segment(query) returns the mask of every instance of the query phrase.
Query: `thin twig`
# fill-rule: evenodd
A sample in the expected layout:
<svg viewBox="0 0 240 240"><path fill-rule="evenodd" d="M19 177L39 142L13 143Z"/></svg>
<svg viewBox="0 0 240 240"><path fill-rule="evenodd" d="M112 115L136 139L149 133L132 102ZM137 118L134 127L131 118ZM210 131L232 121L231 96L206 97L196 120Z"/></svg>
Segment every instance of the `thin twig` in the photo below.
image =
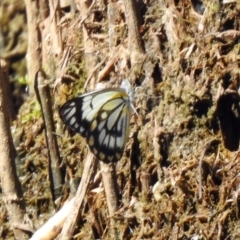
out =
<svg viewBox="0 0 240 240"><path fill-rule="evenodd" d="M44 120L45 126L45 133L48 150L49 159L50 175L51 188L54 200L58 198L61 192L63 181L60 170L60 157L57 142L56 135L52 133L55 132L53 116L52 108L52 104L50 90L46 78L45 73L41 70L39 70L36 75L35 80L35 88L36 94L40 103Z"/></svg>
<svg viewBox="0 0 240 240"><path fill-rule="evenodd" d="M100 63L96 65L89 75L89 76L85 82L84 87L83 89L86 90L87 86L88 86L90 81L93 76L102 65L106 62L107 58L106 56Z"/></svg>
<svg viewBox="0 0 240 240"><path fill-rule="evenodd" d="M39 31L38 14L39 14L38 1L25 0L25 1L27 16L28 22L27 20L28 30L28 47L26 56L27 62L28 73L28 77L30 85L30 93L34 91L34 85L33 80L34 82L35 73L40 69L41 65L41 47L39 35Z"/></svg>

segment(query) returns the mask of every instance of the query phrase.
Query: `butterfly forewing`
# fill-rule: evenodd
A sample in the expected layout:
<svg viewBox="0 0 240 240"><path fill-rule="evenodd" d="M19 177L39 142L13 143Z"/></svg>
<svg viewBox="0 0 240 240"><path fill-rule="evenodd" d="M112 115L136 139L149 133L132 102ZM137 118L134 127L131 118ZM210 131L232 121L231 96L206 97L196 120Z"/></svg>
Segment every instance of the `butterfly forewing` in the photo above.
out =
<svg viewBox="0 0 240 240"><path fill-rule="evenodd" d="M129 130L129 126L131 102L128 95L124 89L118 88L109 88L88 93L72 99L64 104L60 109L60 116L63 122L72 130L79 133L86 138L89 148L98 159L105 162L114 162L119 161L123 153Z"/></svg>
<svg viewBox="0 0 240 240"><path fill-rule="evenodd" d="M84 113L82 110L81 106L83 106L83 98L81 97L78 97L74 98L65 103L60 109L59 114L62 120L66 125L68 127L75 132L81 133L80 134L84 137L86 137L87 131L87 130L89 127L89 121L86 120L86 118L82 118Z"/></svg>

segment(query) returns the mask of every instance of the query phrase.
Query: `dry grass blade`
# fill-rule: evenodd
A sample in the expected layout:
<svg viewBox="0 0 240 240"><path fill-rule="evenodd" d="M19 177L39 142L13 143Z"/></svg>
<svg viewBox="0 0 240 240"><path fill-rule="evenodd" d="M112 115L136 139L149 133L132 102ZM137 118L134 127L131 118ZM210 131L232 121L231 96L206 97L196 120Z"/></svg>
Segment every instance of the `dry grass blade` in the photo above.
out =
<svg viewBox="0 0 240 240"><path fill-rule="evenodd" d="M86 161L80 185L79 185L71 211L69 212L69 216L65 222L61 233L59 239L65 239L63 240L72 239L76 224L80 216L80 210L87 192L90 182L93 177L94 172L96 168L97 161L91 153L89 153L86 159Z"/></svg>

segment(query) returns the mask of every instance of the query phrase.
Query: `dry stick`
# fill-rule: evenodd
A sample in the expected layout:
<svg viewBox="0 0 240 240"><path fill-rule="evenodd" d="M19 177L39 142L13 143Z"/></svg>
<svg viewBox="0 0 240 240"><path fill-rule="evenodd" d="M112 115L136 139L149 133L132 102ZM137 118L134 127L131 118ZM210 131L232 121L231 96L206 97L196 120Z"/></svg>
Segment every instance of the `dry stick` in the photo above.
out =
<svg viewBox="0 0 240 240"><path fill-rule="evenodd" d="M9 73L9 69L7 63L3 60L0 59L0 64L2 68L3 79L5 79L3 83L4 91L5 92L7 97L7 101L8 107L7 107L9 116L9 120L10 124L15 118L16 120L16 113L14 108L13 99L11 92L10 81L8 71Z"/></svg>
<svg viewBox="0 0 240 240"><path fill-rule="evenodd" d="M132 67L137 69L138 68L137 64L142 61L142 59L144 52L141 41L139 31L140 24L139 23L139 15L137 11L138 8L136 7L137 5L136 0L124 0L126 18L128 29L128 50L130 54L131 61Z"/></svg>
<svg viewBox="0 0 240 240"><path fill-rule="evenodd" d="M65 74L65 76L71 78L71 76L67 75L66 72L67 67L66 67L68 63L70 54L72 49L72 46L68 46L64 48L63 55L58 65L59 72L58 77L56 77L54 84L54 91L56 87L61 83L62 79L62 78Z"/></svg>
<svg viewBox="0 0 240 240"><path fill-rule="evenodd" d="M113 2L109 1L108 6L107 15L108 13L108 24L109 30L108 28L109 38L109 48L110 52L114 55L113 49L115 48L117 42L118 34L117 36L116 25L117 19L119 15L118 10L118 4L117 2Z"/></svg>
<svg viewBox="0 0 240 240"><path fill-rule="evenodd" d="M121 47L118 47L114 48L114 55L113 53L111 57L108 61L105 66L98 74L97 82L101 82L102 80L108 76L109 76L109 74L114 65L118 59L119 57L119 53L122 49L123 52L125 50Z"/></svg>
<svg viewBox="0 0 240 240"><path fill-rule="evenodd" d="M119 205L119 193L117 181L116 166L116 164L107 164L101 161L100 162L100 166L102 175L102 179L104 187L107 203L109 213L110 221L108 237L109 236L113 239L117 240L121 234L118 228L116 228L116 224L115 220L113 216L118 209Z"/></svg>
<svg viewBox="0 0 240 240"><path fill-rule="evenodd" d="M85 21L88 17L89 19L89 17L92 12L94 5L95 7L96 0L90 0L83 3L80 1L82 0L80 0L79 7L80 5L80 10L84 5L84 10L85 10L82 14L82 18L80 22L80 25L84 24Z"/></svg>
<svg viewBox="0 0 240 240"><path fill-rule="evenodd" d="M69 212L69 216L64 224L62 231L59 237L59 239L64 240L72 239L76 224L80 216L80 209L83 203L84 198L86 195L89 184L95 172L98 163L93 154L89 153L87 157L85 162L84 169L80 185L79 185L71 211Z"/></svg>
<svg viewBox="0 0 240 240"><path fill-rule="evenodd" d="M45 125L45 132L46 140L48 148L49 162L49 170L51 190L53 195L54 200L59 197L61 193L63 180L61 175L60 168L60 157L57 142L56 135L54 135L55 130L54 125L52 106L50 91L45 74L41 69L36 73L35 82L35 89L38 100L41 106L43 116Z"/></svg>
<svg viewBox="0 0 240 240"><path fill-rule="evenodd" d="M77 5L81 15L81 19L82 19L80 24L82 27L83 38L85 59L86 61L86 65L88 73L92 73L91 79L89 78L86 82L88 84L90 80L94 81L95 83L96 73L94 70L96 66L97 64L98 66L98 53L94 47L95 46L95 42L88 35L92 33L87 28L87 24L84 24L90 22L93 8L96 2L95 0L90 0L86 1L80 0L75 0L76 4ZM86 85L85 83L84 89L86 89Z"/></svg>
<svg viewBox="0 0 240 240"><path fill-rule="evenodd" d="M110 217L112 217L118 208L118 206L119 200L118 202L119 196L117 183L117 179L116 168L115 164L107 164L100 161L100 165L101 169L103 183L106 196L107 203Z"/></svg>
<svg viewBox="0 0 240 240"><path fill-rule="evenodd" d="M51 38L52 48L53 55L58 57L58 59L60 59L63 49L63 44L62 40L61 31L60 25L58 25L60 21L60 1L56 0L51 0L49 1L50 15L50 22L51 20L50 27Z"/></svg>
<svg viewBox="0 0 240 240"><path fill-rule="evenodd" d="M26 57L27 61L27 66L29 83L30 87L29 91L32 93L34 92L34 87L33 89L34 83L35 73L39 70L41 66L40 47L39 31L38 24L38 12L39 10L38 5L38 1L26 0L25 0L27 16L28 34L28 48Z"/></svg>
<svg viewBox="0 0 240 240"><path fill-rule="evenodd" d="M107 58L106 56L102 61L95 66L89 75L89 76L85 82L83 90L84 89L85 91L88 86L90 81L98 69L106 62Z"/></svg>
<svg viewBox="0 0 240 240"><path fill-rule="evenodd" d="M75 198L73 198L68 202L66 202L60 210L52 217L40 228L37 230L31 238L30 240L51 240L56 238L56 237L60 232L64 222L69 215L69 213L73 205Z"/></svg>
<svg viewBox="0 0 240 240"><path fill-rule="evenodd" d="M3 77L2 69L0 64L0 134L1 138L0 145L0 178L1 186L3 194L3 199L5 203L12 228L14 233L15 239L28 239L30 235L20 229L13 227L19 225L23 222L25 211L25 205L22 192L21 185L17 176L15 162L17 154L16 154L10 129L8 107L7 98L6 94L7 94L4 90L4 81L7 81Z"/></svg>
<svg viewBox="0 0 240 240"><path fill-rule="evenodd" d="M202 165L204 156L206 151L206 147L204 147L204 151L203 149L199 162L198 171L198 183L199 181L198 185L199 183L198 188L199 196L199 200L202 200L203 195L202 192Z"/></svg>

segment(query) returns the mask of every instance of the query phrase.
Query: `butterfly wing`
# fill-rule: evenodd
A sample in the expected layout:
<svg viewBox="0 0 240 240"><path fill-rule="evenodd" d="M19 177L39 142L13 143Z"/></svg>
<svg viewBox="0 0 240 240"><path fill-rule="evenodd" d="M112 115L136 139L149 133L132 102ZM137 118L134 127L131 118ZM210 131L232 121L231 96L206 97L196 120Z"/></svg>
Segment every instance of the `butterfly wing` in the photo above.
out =
<svg viewBox="0 0 240 240"><path fill-rule="evenodd" d="M110 96L109 94L104 94L105 90L100 90L96 91L81 95L72 99L68 101L60 108L59 113L61 119L65 124L68 127L75 132L76 132L82 135L83 137L87 137L88 132L92 121L98 113L99 109L101 106ZM102 97L101 98L97 97L98 95Z"/></svg>
<svg viewBox="0 0 240 240"><path fill-rule="evenodd" d="M85 94L72 99L64 104L60 109L60 117L65 124L74 131L79 133L87 139L88 146L97 159L106 162L117 162L122 156L129 131L130 109L131 104L128 95L124 89L118 88L112 88L110 89L104 89Z"/></svg>

